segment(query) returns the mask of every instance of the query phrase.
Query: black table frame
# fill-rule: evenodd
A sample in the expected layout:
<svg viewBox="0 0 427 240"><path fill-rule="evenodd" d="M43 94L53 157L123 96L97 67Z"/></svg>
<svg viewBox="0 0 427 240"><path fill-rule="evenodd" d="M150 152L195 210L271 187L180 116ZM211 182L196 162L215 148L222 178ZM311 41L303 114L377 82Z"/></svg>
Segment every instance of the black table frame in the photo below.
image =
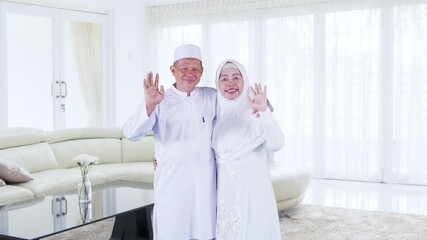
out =
<svg viewBox="0 0 427 240"><path fill-rule="evenodd" d="M110 239L113 240L152 240L153 238L152 219L152 215L154 204L150 204L150 205L117 215L115 221L112 234Z"/></svg>

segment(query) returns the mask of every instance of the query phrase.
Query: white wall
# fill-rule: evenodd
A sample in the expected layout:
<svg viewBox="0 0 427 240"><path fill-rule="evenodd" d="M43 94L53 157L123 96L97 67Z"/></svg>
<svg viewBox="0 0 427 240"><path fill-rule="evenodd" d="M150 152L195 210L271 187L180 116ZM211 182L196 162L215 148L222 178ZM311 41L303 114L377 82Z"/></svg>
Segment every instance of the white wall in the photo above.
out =
<svg viewBox="0 0 427 240"><path fill-rule="evenodd" d="M149 25L146 20L146 2L141 0L74 0L13 0L13 2L27 3L31 4L54 7L95 12L108 12L111 16L113 43L113 60L115 87L115 109L116 113L115 126L121 126L124 122L136 109L143 100L143 79L148 69L149 64L144 57L148 56L148 29Z"/></svg>

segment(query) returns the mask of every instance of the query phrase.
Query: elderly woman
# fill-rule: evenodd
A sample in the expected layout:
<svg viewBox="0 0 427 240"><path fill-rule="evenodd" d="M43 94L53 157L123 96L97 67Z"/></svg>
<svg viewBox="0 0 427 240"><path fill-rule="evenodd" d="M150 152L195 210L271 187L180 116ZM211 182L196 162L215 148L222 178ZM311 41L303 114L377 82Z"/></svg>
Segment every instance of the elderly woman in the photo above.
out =
<svg viewBox="0 0 427 240"><path fill-rule="evenodd" d="M229 60L222 63L217 70L216 79L218 94L217 118L214 128L212 140L212 146L215 151L217 166L217 216L216 239L220 240L281 239L276 203L268 166L267 150L279 150L284 145L284 137L267 104L267 87L262 88L260 84L255 84L251 88L245 68L236 61Z"/></svg>

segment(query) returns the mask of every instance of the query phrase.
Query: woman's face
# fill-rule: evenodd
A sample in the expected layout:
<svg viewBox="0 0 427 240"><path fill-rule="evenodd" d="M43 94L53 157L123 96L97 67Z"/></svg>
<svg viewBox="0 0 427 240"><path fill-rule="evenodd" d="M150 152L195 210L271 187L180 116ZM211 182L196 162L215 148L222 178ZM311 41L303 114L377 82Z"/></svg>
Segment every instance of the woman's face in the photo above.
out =
<svg viewBox="0 0 427 240"><path fill-rule="evenodd" d="M230 68L223 69L220 74L219 79L219 89L223 97L229 100L233 100L238 98L241 94L243 90L244 85L244 81L242 76L239 70L238 69L229 67Z"/></svg>

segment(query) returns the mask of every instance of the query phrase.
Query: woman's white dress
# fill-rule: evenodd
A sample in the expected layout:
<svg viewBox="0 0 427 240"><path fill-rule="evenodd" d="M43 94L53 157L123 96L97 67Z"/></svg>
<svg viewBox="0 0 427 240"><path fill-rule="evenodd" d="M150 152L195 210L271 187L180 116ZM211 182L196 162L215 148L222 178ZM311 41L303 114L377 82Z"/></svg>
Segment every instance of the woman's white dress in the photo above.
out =
<svg viewBox="0 0 427 240"><path fill-rule="evenodd" d="M217 166L217 213L216 240L280 240L281 236L277 207L270 176L267 154L267 149L278 150L283 146L284 140L283 134L277 124L270 110L260 113L260 117L255 117L247 103L246 94L243 101L227 101L218 94L218 118L214 128L212 146L215 151ZM247 85L247 75L243 68L237 63Z"/></svg>

